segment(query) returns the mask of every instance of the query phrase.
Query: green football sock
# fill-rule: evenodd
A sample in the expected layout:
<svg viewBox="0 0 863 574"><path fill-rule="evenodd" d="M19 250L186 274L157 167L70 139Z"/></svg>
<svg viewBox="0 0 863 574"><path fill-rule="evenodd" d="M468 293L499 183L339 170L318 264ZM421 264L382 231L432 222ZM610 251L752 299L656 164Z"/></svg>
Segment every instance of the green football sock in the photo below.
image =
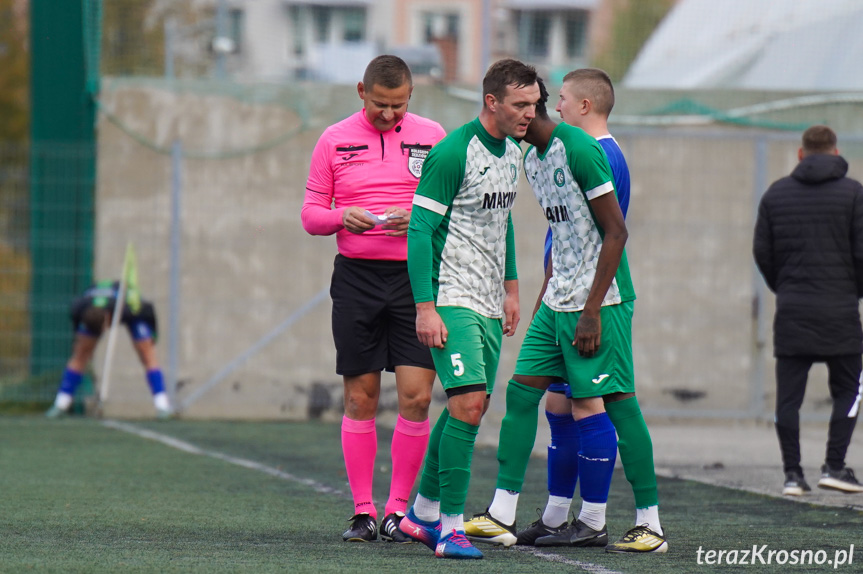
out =
<svg viewBox="0 0 863 574"><path fill-rule="evenodd" d="M439 450L440 510L441 514L450 514L454 515L463 514L469 484L471 463L474 446L479 427L454 418L449 417L441 437Z"/></svg>
<svg viewBox="0 0 863 574"><path fill-rule="evenodd" d="M497 481L497 488L519 492L522 490L524 478L537 433L539 404L544 394L544 390L536 389L510 380L506 392L506 412L501 424L497 456L499 463L499 471Z"/></svg>
<svg viewBox="0 0 863 574"><path fill-rule="evenodd" d="M428 446L420 481L418 489L418 493L427 498L433 500L440 500L439 457L441 438L449 416L448 408L444 408L430 433Z"/></svg>
<svg viewBox="0 0 863 574"><path fill-rule="evenodd" d="M605 408L618 434L618 447L625 474L633 489L636 508L646 508L658 504L658 492L654 464L652 442L649 431L642 415L637 399L633 396L624 400L606 403Z"/></svg>

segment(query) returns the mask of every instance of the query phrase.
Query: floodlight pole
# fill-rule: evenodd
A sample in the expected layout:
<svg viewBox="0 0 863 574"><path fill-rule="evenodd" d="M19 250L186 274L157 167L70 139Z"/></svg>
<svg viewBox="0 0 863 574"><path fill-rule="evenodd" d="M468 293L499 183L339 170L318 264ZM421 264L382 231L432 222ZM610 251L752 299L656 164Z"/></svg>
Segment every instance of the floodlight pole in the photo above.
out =
<svg viewBox="0 0 863 574"><path fill-rule="evenodd" d="M169 340L170 344L168 355L168 393L171 404L176 408L180 338L179 322L181 294L180 290L181 248L181 205L182 183L182 142L178 139L173 142L171 150L172 177L171 194L171 204L169 282Z"/></svg>
<svg viewBox="0 0 863 574"><path fill-rule="evenodd" d="M227 15L226 0L219 0L217 5L216 20L216 41L226 37L226 17ZM216 57L216 78L220 80L225 79L226 73L226 52L220 48L217 43L215 47Z"/></svg>
<svg viewBox="0 0 863 574"><path fill-rule="evenodd" d="M481 63L480 78L483 77L490 64L491 40L491 0L483 0L482 5L482 15L481 19L482 25L481 48Z"/></svg>
<svg viewBox="0 0 863 574"><path fill-rule="evenodd" d="M177 25L176 20L172 17L168 17L164 23L164 40L165 44L164 55L164 61L165 77L172 80L175 76L174 59L174 54L176 47L176 43Z"/></svg>

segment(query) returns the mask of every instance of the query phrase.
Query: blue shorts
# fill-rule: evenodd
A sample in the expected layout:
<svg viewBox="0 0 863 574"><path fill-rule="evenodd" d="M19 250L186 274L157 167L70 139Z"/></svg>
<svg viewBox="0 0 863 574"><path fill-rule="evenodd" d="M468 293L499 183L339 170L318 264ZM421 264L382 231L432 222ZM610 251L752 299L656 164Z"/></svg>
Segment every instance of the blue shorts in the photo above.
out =
<svg viewBox="0 0 863 574"><path fill-rule="evenodd" d="M143 300L139 314L132 315L128 308L124 310L123 315L120 320L121 324L125 325L133 341L139 341L149 339L156 340L158 335L155 311L152 303ZM82 317L89 304L85 299L80 299L73 304L70 314L75 332L98 339L100 335L89 330L82 321Z"/></svg>
<svg viewBox="0 0 863 574"><path fill-rule="evenodd" d="M567 382L563 381L556 381L549 386L547 390L549 392L553 392L565 395L568 400L572 398L570 386Z"/></svg>

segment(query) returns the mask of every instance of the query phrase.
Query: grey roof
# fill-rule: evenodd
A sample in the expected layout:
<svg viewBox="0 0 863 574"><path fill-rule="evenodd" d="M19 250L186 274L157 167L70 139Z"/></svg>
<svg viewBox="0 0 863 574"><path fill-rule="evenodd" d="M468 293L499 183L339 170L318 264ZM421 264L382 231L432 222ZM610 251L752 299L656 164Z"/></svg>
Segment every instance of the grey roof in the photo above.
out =
<svg viewBox="0 0 863 574"><path fill-rule="evenodd" d="M844 91L863 90L863 4L860 0L820 0L816 1L786 0L681 0L666 17L642 49L623 80L623 85L630 88L678 89L725 88L804 91Z"/></svg>

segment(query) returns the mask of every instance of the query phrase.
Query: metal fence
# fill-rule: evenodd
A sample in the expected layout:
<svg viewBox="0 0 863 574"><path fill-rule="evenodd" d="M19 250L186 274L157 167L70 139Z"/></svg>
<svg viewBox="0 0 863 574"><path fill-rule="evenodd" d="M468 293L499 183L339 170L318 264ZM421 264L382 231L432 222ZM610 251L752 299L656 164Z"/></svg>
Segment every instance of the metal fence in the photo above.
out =
<svg viewBox="0 0 863 574"><path fill-rule="evenodd" d="M175 401L187 417L278 418L338 413L341 406L339 377L335 376L327 291L335 249L333 237L309 237L298 222L311 149L325 125L360 108L358 99L341 87L317 85L282 93L276 90L212 93L200 86L131 81L108 86L101 97L95 210L94 278L118 277L129 241L137 251L142 295L155 303L160 323L159 351ZM637 387L645 412L656 416L766 418L772 408L773 384L770 327L773 303L751 261L751 238L757 199L771 181L792 171L800 134L733 127L644 128L612 127L629 161L633 183L627 248L637 291L634 337ZM48 401L54 393L63 361L36 370L30 361L31 341L38 336L70 344L71 328L36 334L29 301L32 210L81 208L75 205L33 205L29 203L28 158L24 149L0 149L0 397L4 401ZM546 223L524 181L514 211L523 310L531 309L542 280L541 252ZM105 413L112 416L147 416L152 408L143 372L129 344L119 341ZM476 115L476 104L435 87L418 87L410 106L413 112L437 118L450 130ZM823 370L815 369L804 417L822 418L830 411ZM859 180L863 175L863 139L840 134L841 149ZM502 385L511 375L525 323L515 338L505 341L497 382ZM394 407L393 381L386 379L383 403ZM503 393L495 393L491 417L503 412ZM102 356L97 354L93 374L99 382ZM51 175L69 181L81 176L71 172ZM53 237L61 245L76 238ZM65 315L65 303L53 311Z"/></svg>

